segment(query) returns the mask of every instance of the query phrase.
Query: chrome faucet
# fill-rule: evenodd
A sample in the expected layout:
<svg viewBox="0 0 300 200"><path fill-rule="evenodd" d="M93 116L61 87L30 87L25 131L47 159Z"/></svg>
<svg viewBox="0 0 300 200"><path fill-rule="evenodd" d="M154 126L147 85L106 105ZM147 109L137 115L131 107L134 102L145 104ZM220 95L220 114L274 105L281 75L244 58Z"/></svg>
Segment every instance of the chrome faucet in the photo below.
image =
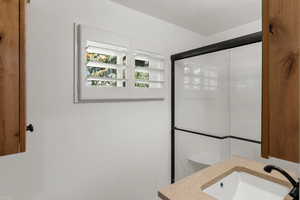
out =
<svg viewBox="0 0 300 200"><path fill-rule="evenodd" d="M299 200L299 182L296 182L287 172L280 168L273 165L268 165L264 167L264 170L269 173L271 173L272 170L275 170L282 174L283 176L287 178L292 185L293 187L291 191L290 190L289 195L295 200Z"/></svg>

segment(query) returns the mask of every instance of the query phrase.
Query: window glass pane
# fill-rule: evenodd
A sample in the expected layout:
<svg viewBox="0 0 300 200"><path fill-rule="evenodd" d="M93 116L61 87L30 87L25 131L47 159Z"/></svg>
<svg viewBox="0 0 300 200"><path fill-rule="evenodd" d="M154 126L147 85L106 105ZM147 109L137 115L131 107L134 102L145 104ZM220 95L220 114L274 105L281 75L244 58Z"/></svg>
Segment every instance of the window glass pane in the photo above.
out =
<svg viewBox="0 0 300 200"><path fill-rule="evenodd" d="M87 69L87 78L103 78L120 79L125 79L126 77L126 70L121 68L114 68L96 67L92 67L88 66Z"/></svg>
<svg viewBox="0 0 300 200"><path fill-rule="evenodd" d="M93 53L87 52L86 57L86 61L89 62L93 62L109 64L117 65L126 65L126 55L122 55L118 57L119 56L103 54L99 53Z"/></svg>
<svg viewBox="0 0 300 200"><path fill-rule="evenodd" d="M136 81L135 83L135 87L138 88L163 88L163 84L165 83L161 82L142 82Z"/></svg>
<svg viewBox="0 0 300 200"><path fill-rule="evenodd" d="M135 59L135 66L138 67L149 67L149 61L147 60L139 59Z"/></svg>
<svg viewBox="0 0 300 200"><path fill-rule="evenodd" d="M87 42L86 53L86 62L92 62L109 64L116 65L126 65L127 63L127 58L126 53L127 55L127 49L125 48L112 45L99 43L90 41Z"/></svg>
<svg viewBox="0 0 300 200"><path fill-rule="evenodd" d="M142 80L146 81L149 80L149 72L137 71L135 73L135 79L138 80Z"/></svg>
<svg viewBox="0 0 300 200"><path fill-rule="evenodd" d="M109 78L116 79L117 77L117 69L109 68L105 68L91 67L86 68L88 69L88 73L87 77L90 78Z"/></svg>
<svg viewBox="0 0 300 200"><path fill-rule="evenodd" d="M86 51L85 55L86 63L86 85L92 87L126 87L126 79L127 49L123 47L114 46L114 45L95 42L91 41L87 41Z"/></svg>
<svg viewBox="0 0 300 200"><path fill-rule="evenodd" d="M135 82L135 87L140 88L161 88L163 87L163 83L161 82Z"/></svg>
<svg viewBox="0 0 300 200"><path fill-rule="evenodd" d="M135 55L134 59L135 65L135 87L138 88L162 88L163 86L164 78L163 59L159 57L156 55L150 55L149 53L145 52L138 51Z"/></svg>
<svg viewBox="0 0 300 200"><path fill-rule="evenodd" d="M120 81L112 80L114 81L106 80L87 80L87 86L94 87L126 87L126 81Z"/></svg>
<svg viewBox="0 0 300 200"><path fill-rule="evenodd" d="M86 57L87 61L88 62L98 62L110 64L117 64L117 56L106 55L104 54L92 53L88 53L86 54L87 58Z"/></svg>
<svg viewBox="0 0 300 200"><path fill-rule="evenodd" d="M149 85L151 84L147 83L136 82L135 85L135 87L142 88L148 88L151 86Z"/></svg>

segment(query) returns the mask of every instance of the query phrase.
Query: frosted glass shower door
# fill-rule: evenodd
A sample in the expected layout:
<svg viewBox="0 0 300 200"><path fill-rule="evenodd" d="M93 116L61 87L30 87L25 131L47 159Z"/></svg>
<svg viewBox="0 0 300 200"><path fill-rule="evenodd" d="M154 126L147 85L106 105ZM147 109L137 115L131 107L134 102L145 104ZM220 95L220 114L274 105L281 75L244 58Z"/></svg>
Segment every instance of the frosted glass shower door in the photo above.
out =
<svg viewBox="0 0 300 200"><path fill-rule="evenodd" d="M221 51L175 61L175 127L178 128L219 136L229 135L229 120L230 116L229 103L229 78L230 56L230 50Z"/></svg>

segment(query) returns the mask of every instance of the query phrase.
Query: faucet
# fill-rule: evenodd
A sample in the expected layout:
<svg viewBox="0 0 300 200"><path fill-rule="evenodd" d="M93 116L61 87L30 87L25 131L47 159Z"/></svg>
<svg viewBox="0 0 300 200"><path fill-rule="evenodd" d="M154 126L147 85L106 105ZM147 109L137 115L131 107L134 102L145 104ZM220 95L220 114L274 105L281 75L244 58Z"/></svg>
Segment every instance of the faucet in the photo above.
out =
<svg viewBox="0 0 300 200"><path fill-rule="evenodd" d="M264 171L268 172L269 174L273 170L280 172L283 176L287 178L292 185L293 187L291 191L290 190L289 195L295 200L299 200L299 182L296 182L287 172L280 168L273 165L268 165L264 167Z"/></svg>

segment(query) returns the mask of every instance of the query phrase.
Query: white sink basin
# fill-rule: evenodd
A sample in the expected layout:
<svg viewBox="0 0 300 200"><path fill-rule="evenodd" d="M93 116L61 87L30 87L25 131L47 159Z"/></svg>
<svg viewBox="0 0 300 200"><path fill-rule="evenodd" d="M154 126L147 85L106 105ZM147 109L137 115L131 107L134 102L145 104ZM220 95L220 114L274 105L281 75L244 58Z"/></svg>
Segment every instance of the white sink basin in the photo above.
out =
<svg viewBox="0 0 300 200"><path fill-rule="evenodd" d="M289 193L290 189L284 186L264 179L256 176L254 176L244 172L233 172L216 183L203 190L206 193L215 198L219 200L283 200Z"/></svg>

